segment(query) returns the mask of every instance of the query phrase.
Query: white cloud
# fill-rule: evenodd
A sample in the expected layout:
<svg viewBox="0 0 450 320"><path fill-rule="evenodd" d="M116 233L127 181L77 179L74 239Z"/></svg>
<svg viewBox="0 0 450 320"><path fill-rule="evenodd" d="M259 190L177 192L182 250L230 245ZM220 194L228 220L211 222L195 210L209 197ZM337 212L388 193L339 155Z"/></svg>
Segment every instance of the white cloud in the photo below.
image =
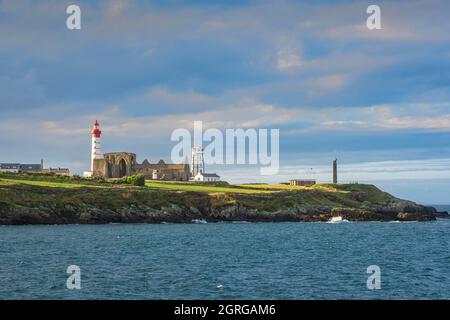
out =
<svg viewBox="0 0 450 320"><path fill-rule="evenodd" d="M277 67L279 71L283 72L288 71L292 71L298 69L302 66L302 62L300 57L299 54L294 51L286 50L281 49L277 53Z"/></svg>
<svg viewBox="0 0 450 320"><path fill-rule="evenodd" d="M368 130L376 131L393 130L427 130L450 131L450 105L446 104L431 104L427 105L419 104L393 104L391 105L381 105L352 108L317 108L319 109L307 108L304 109L304 116L311 120L312 124L307 130L345 130L349 131ZM299 134L296 130L290 132L290 134ZM445 111L445 105L447 105L447 111Z"/></svg>
<svg viewBox="0 0 450 320"><path fill-rule="evenodd" d="M281 135L299 135L306 132L327 130L334 131L354 131L415 130L431 130L450 131L450 113L444 114L438 112L432 113L434 105L403 105L397 109L407 110L411 115L395 114L396 107L383 105L353 108L288 108L267 104L259 103L251 99L245 99L236 104L221 108L194 112L180 112L171 114L140 116L130 116L122 112L120 106L110 106L103 112L69 117L56 120L47 120L39 121L28 119L11 119L0 121L0 132L27 134L38 132L43 135L81 136L86 134L90 129L91 123L95 118L102 122L105 133L112 136L121 137L136 133L142 136L155 137L164 137L177 128L185 128L191 130L195 120L203 120L204 127L224 129L229 128L281 128ZM302 129L282 129L286 125L292 126L302 124ZM445 105L439 104L438 107L441 111ZM173 99L184 99L177 96L173 97L169 95ZM196 93L192 99L197 99Z"/></svg>
<svg viewBox="0 0 450 320"><path fill-rule="evenodd" d="M276 38L275 43L277 49L276 58L276 66L279 72L291 72L295 71L299 69L303 66L303 62L301 56L300 43L292 36L283 36Z"/></svg>
<svg viewBox="0 0 450 320"><path fill-rule="evenodd" d="M433 179L437 180L450 179L450 158L430 159L368 162L350 163L344 163L338 160L338 179L340 183L359 182L365 182L376 183L380 181L417 180L428 180ZM258 174L257 167L240 166L235 166L232 168L222 168L224 174L230 182L239 183L251 182L254 176L254 181L276 183L288 181L293 178L315 179L321 183L330 182L332 175L331 160L329 165L318 164L300 165L281 165L279 172L276 176L263 177Z"/></svg>
<svg viewBox="0 0 450 320"><path fill-rule="evenodd" d="M445 41L450 39L450 33L441 31L450 29L450 22L447 17L448 7L448 1L444 0L417 0L413 1L393 2L384 2L379 4L381 11L381 18L382 30L369 30L366 26L366 19L370 15L366 14L367 3L353 3L334 6L332 15L325 14L322 10L320 15L315 15L315 20L310 29L318 36L337 41L369 40L402 43L420 42L425 43Z"/></svg>
<svg viewBox="0 0 450 320"><path fill-rule="evenodd" d="M104 133L116 137L124 137L136 134L149 137L169 137L168 133L177 128L184 128L191 130L196 119L204 122L204 127L224 129L229 128L265 128L284 125L290 123L302 114L302 110L277 107L265 104L259 104L252 100L244 100L237 104L220 109L189 113L181 113L165 115L137 116L129 116L121 112L120 108L116 106L111 106L105 112L79 116L68 117L64 119L39 121L27 119L20 119L0 121L0 132L18 133L29 135L33 132L38 132L42 135L49 136L80 136L85 135L90 131L91 122L95 119L101 121Z"/></svg>
<svg viewBox="0 0 450 320"><path fill-rule="evenodd" d="M389 129L416 129L418 128L423 129L450 130L450 113L446 114L441 114L433 116L422 116L424 115L407 116L395 115L393 108L386 107L374 108L375 118L374 125L384 128Z"/></svg>

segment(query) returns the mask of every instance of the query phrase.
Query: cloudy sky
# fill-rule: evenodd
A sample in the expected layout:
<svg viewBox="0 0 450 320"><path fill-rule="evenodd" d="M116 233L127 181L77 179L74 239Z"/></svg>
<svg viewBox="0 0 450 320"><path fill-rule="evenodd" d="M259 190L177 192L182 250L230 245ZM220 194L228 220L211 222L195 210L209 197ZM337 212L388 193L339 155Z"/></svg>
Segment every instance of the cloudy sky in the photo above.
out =
<svg viewBox="0 0 450 320"><path fill-rule="evenodd" d="M252 181L280 182L292 177L314 177L323 182L331 180L330 163L335 156L339 159L340 181L371 182L396 195L429 204L450 204L450 2L445 0L379 1L324 0L318 1L137 1L48 1L0 0L0 162L38 162L43 157L48 165L69 167L75 174L89 169L90 147L90 128L94 119L100 120L104 128L103 151L128 151L137 153L139 160L170 160L171 147L170 134L176 128L192 129L194 120L203 120L205 126L217 128L280 128L280 172L278 176L261 177L257 168L224 166L213 168L227 180L235 182ZM66 28L66 8L70 3L81 6L82 29L70 31ZM367 30L368 4L377 4L381 7L382 30Z"/></svg>

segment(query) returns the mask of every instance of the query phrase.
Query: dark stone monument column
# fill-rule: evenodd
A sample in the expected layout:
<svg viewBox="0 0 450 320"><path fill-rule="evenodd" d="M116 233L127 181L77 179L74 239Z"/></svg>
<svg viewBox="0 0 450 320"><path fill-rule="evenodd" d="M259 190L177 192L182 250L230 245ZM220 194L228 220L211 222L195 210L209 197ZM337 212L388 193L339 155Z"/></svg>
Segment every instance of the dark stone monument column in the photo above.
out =
<svg viewBox="0 0 450 320"><path fill-rule="evenodd" d="M333 169L333 184L337 184L337 159L336 159L335 160L334 159L332 163Z"/></svg>

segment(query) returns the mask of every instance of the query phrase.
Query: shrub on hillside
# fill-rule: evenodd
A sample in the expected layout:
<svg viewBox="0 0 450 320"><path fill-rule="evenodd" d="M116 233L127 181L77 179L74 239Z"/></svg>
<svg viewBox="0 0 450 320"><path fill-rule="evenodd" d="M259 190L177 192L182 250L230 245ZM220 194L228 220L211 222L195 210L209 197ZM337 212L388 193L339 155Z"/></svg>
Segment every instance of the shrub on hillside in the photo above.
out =
<svg viewBox="0 0 450 320"><path fill-rule="evenodd" d="M138 175L134 175L125 177L118 179L111 180L112 183L117 184L127 184L135 186L145 186L145 179L144 175L140 174L136 174Z"/></svg>
<svg viewBox="0 0 450 320"><path fill-rule="evenodd" d="M144 175L140 174L136 174L138 175L134 175L127 177L127 183L131 185L138 186L145 186L145 179Z"/></svg>

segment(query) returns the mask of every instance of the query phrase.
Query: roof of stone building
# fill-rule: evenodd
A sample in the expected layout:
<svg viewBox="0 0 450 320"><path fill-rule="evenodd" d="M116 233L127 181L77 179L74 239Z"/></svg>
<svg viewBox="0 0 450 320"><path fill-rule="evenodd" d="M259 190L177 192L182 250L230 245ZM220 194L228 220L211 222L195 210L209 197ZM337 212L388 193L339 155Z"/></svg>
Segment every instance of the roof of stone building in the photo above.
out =
<svg viewBox="0 0 450 320"><path fill-rule="evenodd" d="M39 164L21 164L20 167L21 170L30 171L40 171L41 169L41 165Z"/></svg>
<svg viewBox="0 0 450 320"><path fill-rule="evenodd" d="M125 152L108 152L103 154L105 155L103 156L110 155L130 155L134 156L136 155L135 153Z"/></svg>
<svg viewBox="0 0 450 320"><path fill-rule="evenodd" d="M220 178L220 176L215 173L199 173L204 177L215 177Z"/></svg>

